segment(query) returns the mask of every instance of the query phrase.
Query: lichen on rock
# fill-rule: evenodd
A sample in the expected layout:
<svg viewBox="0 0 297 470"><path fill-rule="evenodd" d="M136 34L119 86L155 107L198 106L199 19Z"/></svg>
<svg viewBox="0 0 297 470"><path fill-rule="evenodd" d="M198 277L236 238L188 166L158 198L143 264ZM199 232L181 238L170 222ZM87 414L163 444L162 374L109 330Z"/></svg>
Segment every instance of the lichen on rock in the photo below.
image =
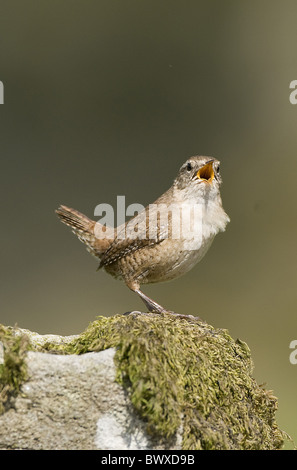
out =
<svg viewBox="0 0 297 470"><path fill-rule="evenodd" d="M59 354L81 354L115 348L116 381L124 387L137 414L146 423L147 433L162 440L170 438L178 432L182 434L182 448L186 450L205 449L281 449L286 438L286 434L278 428L275 418L277 400L271 392L258 385L252 375L253 366L250 351L246 343L239 340L234 341L225 329L216 329L195 317L178 316L170 314L138 314L133 312L128 315L116 315L112 317L99 317L87 327L84 332L71 338L52 341L50 335L45 342L29 336L28 348Z"/></svg>
<svg viewBox="0 0 297 470"><path fill-rule="evenodd" d="M0 414L4 412L6 404L12 396L19 392L20 387L27 377L25 358L29 345L29 338L25 335L16 336L13 329L3 327L5 326L0 325L0 343L1 347L0 374Z"/></svg>
<svg viewBox="0 0 297 470"><path fill-rule="evenodd" d="M271 392L258 385L252 375L253 366L249 347L241 340L234 341L225 329L216 329L194 317L185 318L166 314L131 314L127 316L100 317L95 321L77 338L62 348L64 352L81 354L90 351L98 351L112 347L116 347L117 380L127 389L132 403L142 418L146 420L148 432L162 436L171 437L181 425L183 429L183 449L278 449L282 447L285 435L278 427L275 420L275 413L277 409L277 400ZM49 342L46 347L51 350Z"/></svg>

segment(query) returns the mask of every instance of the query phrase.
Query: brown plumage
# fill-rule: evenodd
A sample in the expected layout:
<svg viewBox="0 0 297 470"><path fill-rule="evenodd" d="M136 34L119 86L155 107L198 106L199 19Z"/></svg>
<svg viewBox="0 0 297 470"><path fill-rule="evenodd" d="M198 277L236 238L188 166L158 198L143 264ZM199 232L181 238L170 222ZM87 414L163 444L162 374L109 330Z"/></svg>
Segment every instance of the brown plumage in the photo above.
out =
<svg viewBox="0 0 297 470"><path fill-rule="evenodd" d="M219 172L219 161L212 157L190 157L182 166L172 186L156 201L126 223L115 229L104 227L76 210L63 205L56 211L62 222L69 226L76 235L86 246L88 251L100 260L99 268L103 268L114 277L123 280L129 288L140 296L150 311L164 312L168 311L145 295L140 289L140 285L144 283L154 283L174 279L189 271L204 255L210 246L216 234L220 231L224 231L229 218L223 209L219 189L222 181ZM184 204L192 206L199 205L200 209L198 216L199 237L192 240L183 233L177 238L171 236L179 219L174 219L170 208L177 207L181 212ZM135 235L135 228L137 228L137 239ZM98 230L103 236L98 237Z"/></svg>

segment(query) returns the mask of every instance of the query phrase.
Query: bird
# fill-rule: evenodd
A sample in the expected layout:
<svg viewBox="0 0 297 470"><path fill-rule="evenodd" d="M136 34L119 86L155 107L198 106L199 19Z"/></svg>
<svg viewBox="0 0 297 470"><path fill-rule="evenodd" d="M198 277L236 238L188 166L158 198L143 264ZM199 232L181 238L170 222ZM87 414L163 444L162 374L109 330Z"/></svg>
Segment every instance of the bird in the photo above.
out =
<svg viewBox="0 0 297 470"><path fill-rule="evenodd" d="M70 227L79 240L85 244L88 251L99 260L98 269L103 269L115 278L123 281L128 288L139 295L149 312L162 313L171 312L149 297L140 289L143 284L155 283L172 280L183 275L193 268L205 255L217 234L224 231L230 220L222 205L220 190L222 179L220 172L220 161L213 157L199 155L188 158L180 168L170 188L159 197L154 203L150 204L129 220L114 229L90 218L75 209L62 205L55 211L62 222Z"/></svg>

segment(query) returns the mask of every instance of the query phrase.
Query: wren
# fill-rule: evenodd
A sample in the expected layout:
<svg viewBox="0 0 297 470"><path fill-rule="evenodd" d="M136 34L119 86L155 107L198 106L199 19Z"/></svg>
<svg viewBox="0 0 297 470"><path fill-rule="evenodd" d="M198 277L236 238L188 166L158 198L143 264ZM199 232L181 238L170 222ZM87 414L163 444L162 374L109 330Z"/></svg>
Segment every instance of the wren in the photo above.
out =
<svg viewBox="0 0 297 470"><path fill-rule="evenodd" d="M139 295L150 312L164 313L169 311L139 290L142 284L162 282L174 279L186 273L197 263L201 260L211 245L216 234L225 230L227 224L230 220L223 208L220 193L220 187L222 180L220 173L220 162L215 158L204 156L192 156L181 167L171 187L152 204L128 221L115 229L108 226L104 226L74 209L61 205L56 211L61 221L70 227L80 240L85 244L88 251L100 260L99 269L103 268L115 278L123 280L128 287ZM182 210L191 217L183 218Z"/></svg>

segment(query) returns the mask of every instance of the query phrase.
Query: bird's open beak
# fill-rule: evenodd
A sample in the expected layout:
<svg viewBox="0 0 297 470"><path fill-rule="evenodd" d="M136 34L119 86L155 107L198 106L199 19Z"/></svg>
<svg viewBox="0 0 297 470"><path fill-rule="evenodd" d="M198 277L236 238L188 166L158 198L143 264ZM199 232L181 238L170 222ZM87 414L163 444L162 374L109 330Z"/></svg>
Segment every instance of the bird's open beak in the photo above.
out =
<svg viewBox="0 0 297 470"><path fill-rule="evenodd" d="M214 174L213 163L211 160L210 162L206 163L203 167L199 169L197 173L197 177L201 180L211 183L214 178Z"/></svg>

